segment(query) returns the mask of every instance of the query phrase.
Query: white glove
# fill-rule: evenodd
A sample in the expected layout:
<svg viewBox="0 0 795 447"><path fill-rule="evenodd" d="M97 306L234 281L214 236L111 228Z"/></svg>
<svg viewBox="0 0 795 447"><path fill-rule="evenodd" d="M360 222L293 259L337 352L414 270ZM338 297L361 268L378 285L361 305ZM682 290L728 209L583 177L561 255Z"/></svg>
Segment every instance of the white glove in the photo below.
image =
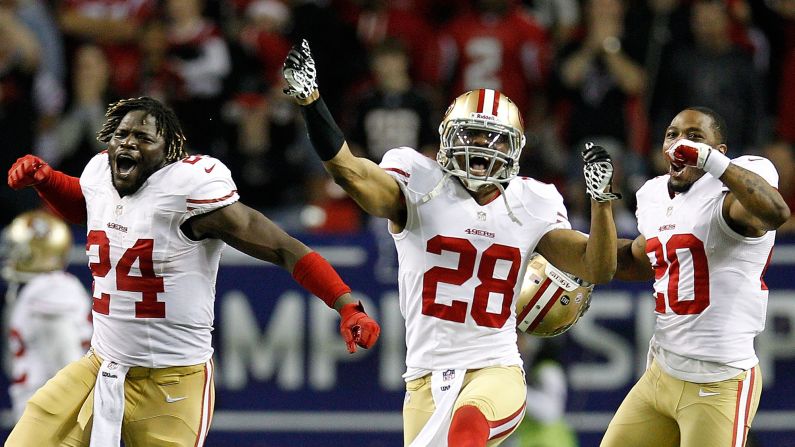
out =
<svg viewBox="0 0 795 447"><path fill-rule="evenodd" d="M621 199L621 194L610 192L612 179L614 172L612 161L607 151L602 147L590 142L586 144L582 154L584 165L583 169L586 185L586 191L589 197L598 202L604 202Z"/></svg>
<svg viewBox="0 0 795 447"><path fill-rule="evenodd" d="M312 57L308 42L304 38L300 45L294 45L291 49L286 58L283 67L283 75L289 86L283 90L285 94L301 99L307 99L317 88L316 78L317 74L314 61Z"/></svg>

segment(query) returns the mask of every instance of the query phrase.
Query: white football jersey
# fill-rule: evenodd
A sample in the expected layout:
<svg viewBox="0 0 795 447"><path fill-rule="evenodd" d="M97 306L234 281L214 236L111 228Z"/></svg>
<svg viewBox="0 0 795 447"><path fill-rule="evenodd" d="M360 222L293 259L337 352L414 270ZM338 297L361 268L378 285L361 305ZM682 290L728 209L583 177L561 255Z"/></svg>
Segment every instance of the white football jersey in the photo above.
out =
<svg viewBox="0 0 795 447"><path fill-rule="evenodd" d="M31 280L22 284L10 284L8 290L10 307L9 328L9 349L11 372L9 392L16 417L21 416L25 404L35 391L67 364L78 359L87 351L92 334L90 299L83 285L74 275L61 271L33 275Z"/></svg>
<svg viewBox="0 0 795 447"><path fill-rule="evenodd" d="M662 365L667 371L683 380L699 382L721 372L721 365L739 369L748 369L758 363L753 344L754 337L764 329L768 292L763 275L772 253L776 231L769 231L759 238L745 237L730 229L722 214L722 204L728 188L719 180L706 173L689 191L670 197L667 186L669 175L662 176L649 180L637 193L637 216L639 232L646 238L646 251L655 272L654 289L656 320L652 349L662 348ZM775 187L778 182L778 175L772 163L762 157L744 156L731 161L758 174ZM736 375L730 371L724 370L724 375Z"/></svg>
<svg viewBox="0 0 795 447"><path fill-rule="evenodd" d="M483 206L478 205L457 178L448 178L432 198L428 197L445 175L438 163L410 148L399 148L387 151L380 165L397 180L404 194L408 211L406 226L402 232L393 235L398 253L400 307L406 323L407 365L406 380L414 379L432 370L465 368L472 369L495 365L523 365L517 349L515 301L519 294L528 256L532 253L541 237L554 228L570 228L562 197L554 187L528 178L514 178L506 189L507 202L520 224L512 221L502 195Z"/></svg>
<svg viewBox="0 0 795 447"><path fill-rule="evenodd" d="M87 203L88 221L86 248L94 281L93 299L94 333L91 344L101 357L129 366L160 367L192 365L206 362L212 356L211 338L214 316L215 281L224 241L211 238L195 241L184 235L179 227L190 218L236 202L239 197L229 170L221 161L208 156L191 156L166 166L152 174L136 193L121 198L112 184L107 152L95 156L87 165L80 179L81 187Z"/></svg>

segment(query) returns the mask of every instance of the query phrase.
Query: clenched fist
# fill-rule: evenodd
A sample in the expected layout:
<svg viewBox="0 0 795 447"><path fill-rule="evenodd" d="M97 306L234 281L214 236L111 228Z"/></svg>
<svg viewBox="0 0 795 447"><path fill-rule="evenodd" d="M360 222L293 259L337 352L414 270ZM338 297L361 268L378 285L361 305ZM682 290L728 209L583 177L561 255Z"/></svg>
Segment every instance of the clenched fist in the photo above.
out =
<svg viewBox="0 0 795 447"><path fill-rule="evenodd" d="M380 333L380 327L377 322L366 314L361 302L345 304L340 310L341 321L340 326L340 331L350 353L356 352L356 345L366 349L374 345L378 338Z"/></svg>
<svg viewBox="0 0 795 447"><path fill-rule="evenodd" d="M300 100L307 100L317 88L316 78L317 74L314 61L307 40L303 39L300 45L294 45L286 57L283 67L283 75L289 87L284 89L284 93Z"/></svg>
<svg viewBox="0 0 795 447"><path fill-rule="evenodd" d="M590 198L598 202L605 202L613 200L621 199L621 194L611 192L611 184L614 171L612 160L608 152L602 147L589 142L585 146L582 152L582 156L584 163L584 175L586 183L586 191Z"/></svg>
<svg viewBox="0 0 795 447"><path fill-rule="evenodd" d="M708 145L703 143L682 139L673 144L665 153L673 163L685 166L692 166L696 168L701 169L719 179L728 166L731 161L724 154Z"/></svg>
<svg viewBox="0 0 795 447"><path fill-rule="evenodd" d="M8 172L7 184L13 189L18 190L28 186L34 186L48 180L52 174L53 170L48 164L38 157L28 154L18 159L11 167Z"/></svg>

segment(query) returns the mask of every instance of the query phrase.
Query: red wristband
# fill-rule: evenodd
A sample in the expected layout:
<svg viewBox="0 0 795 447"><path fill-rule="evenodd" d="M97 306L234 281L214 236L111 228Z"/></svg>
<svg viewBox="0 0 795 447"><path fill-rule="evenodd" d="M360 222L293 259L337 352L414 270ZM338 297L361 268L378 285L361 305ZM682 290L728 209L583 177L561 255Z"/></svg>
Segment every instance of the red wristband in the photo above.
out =
<svg viewBox="0 0 795 447"><path fill-rule="evenodd" d="M76 224L85 224L87 220L86 202L81 189L78 177L70 176L59 171L53 170L51 175L46 181L34 186L40 198L42 199L49 209L68 222Z"/></svg>
<svg viewBox="0 0 795 447"><path fill-rule="evenodd" d="M331 265L321 256L315 252L311 252L299 260L295 265L293 270L292 275L296 282L319 298L330 307L333 308L335 302L341 295L351 292L350 286L346 285Z"/></svg>

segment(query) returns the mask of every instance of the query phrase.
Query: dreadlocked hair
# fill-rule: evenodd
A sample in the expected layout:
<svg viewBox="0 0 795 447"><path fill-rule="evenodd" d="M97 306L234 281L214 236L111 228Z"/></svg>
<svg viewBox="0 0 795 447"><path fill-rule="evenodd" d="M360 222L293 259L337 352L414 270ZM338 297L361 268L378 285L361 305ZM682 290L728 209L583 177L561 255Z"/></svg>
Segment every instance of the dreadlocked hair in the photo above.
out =
<svg viewBox="0 0 795 447"><path fill-rule="evenodd" d="M120 100L110 105L105 115L106 120L102 127L97 134L97 140L104 143L108 143L125 115L131 111L142 110L155 118L157 133L163 136L166 144L166 152L165 157L166 163L173 163L188 156L184 146L186 139L176 114L169 108L162 103L150 97L140 97Z"/></svg>

